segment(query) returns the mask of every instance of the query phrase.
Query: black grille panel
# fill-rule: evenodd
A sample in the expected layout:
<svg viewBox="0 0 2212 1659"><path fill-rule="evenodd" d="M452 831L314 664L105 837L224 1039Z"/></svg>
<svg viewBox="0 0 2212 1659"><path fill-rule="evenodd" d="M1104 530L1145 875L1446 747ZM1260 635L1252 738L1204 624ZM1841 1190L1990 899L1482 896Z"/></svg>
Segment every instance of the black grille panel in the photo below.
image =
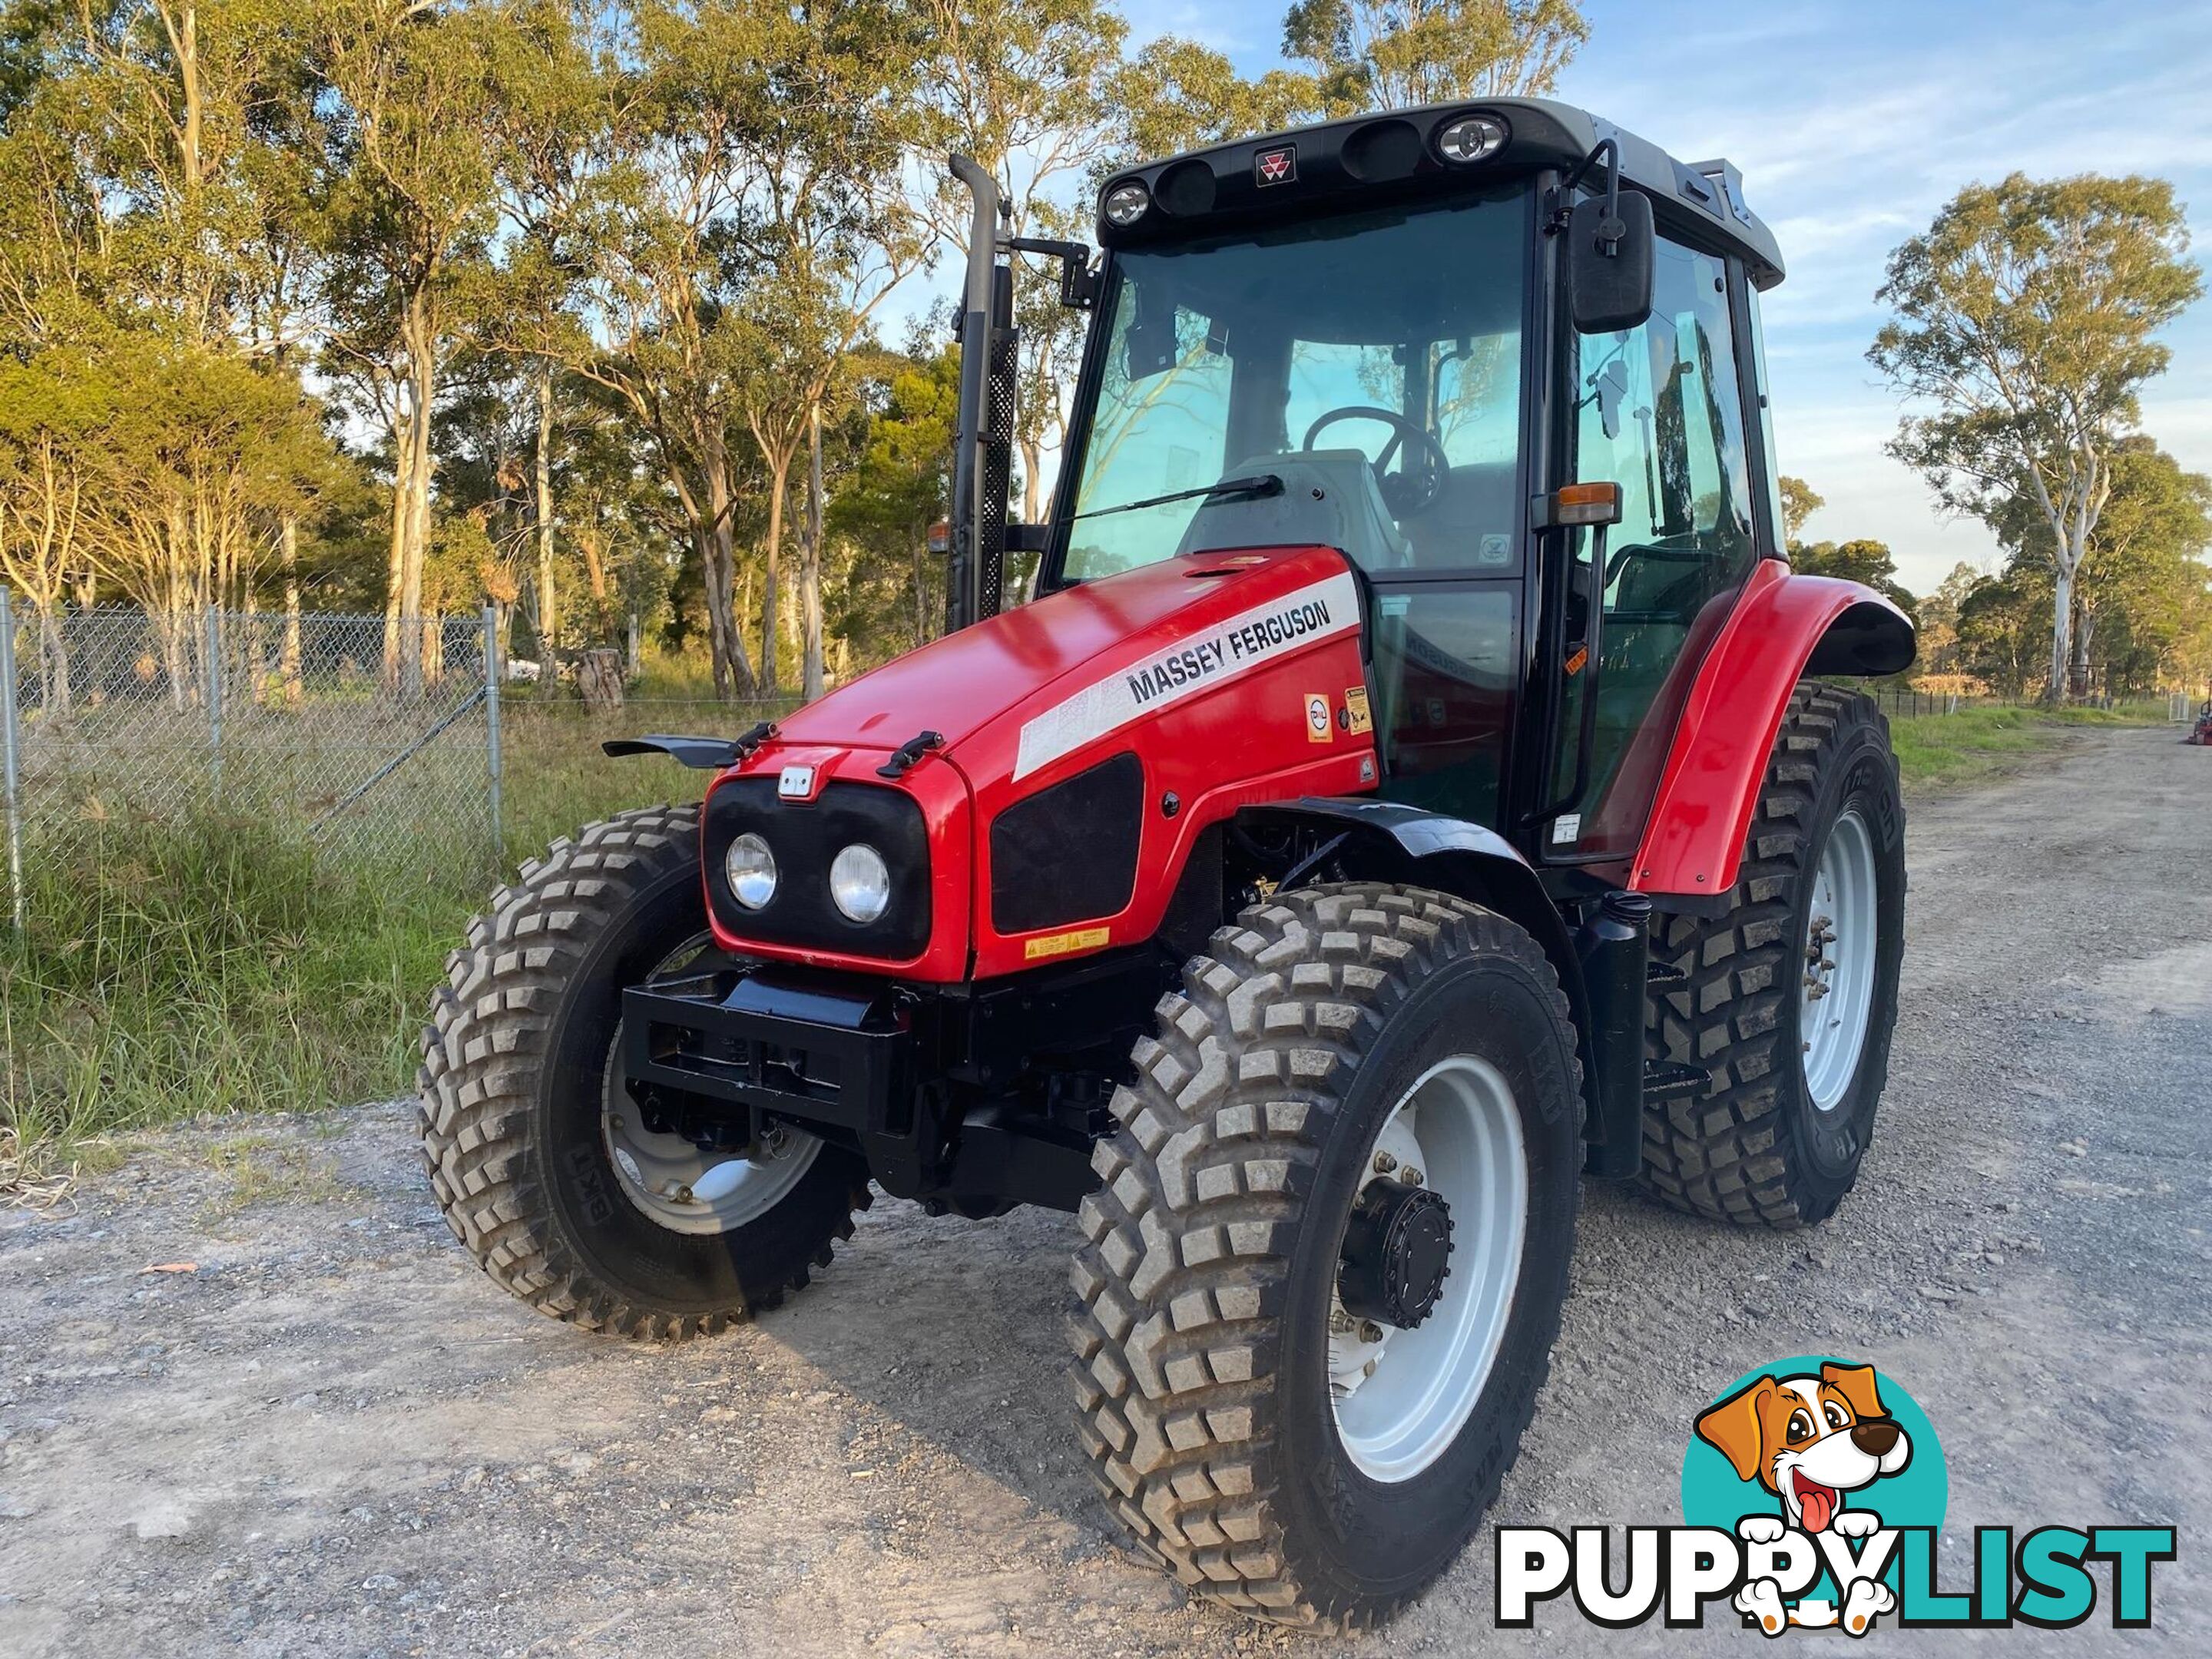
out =
<svg viewBox="0 0 2212 1659"><path fill-rule="evenodd" d="M931 887L927 830L918 802L900 790L849 781L828 781L812 803L784 801L777 794L778 779L774 775L732 780L714 790L702 834L708 893L716 920L738 939L901 961L919 955L929 941L931 920ZM843 848L856 842L871 845L882 855L891 875L891 900L884 917L871 924L854 923L839 913L830 896L830 864ZM731 842L749 831L766 840L776 860L779 880L768 905L754 911L739 905L729 890L724 861Z"/></svg>
<svg viewBox="0 0 2212 1659"><path fill-rule="evenodd" d="M1113 915L1128 905L1133 889L1144 807L1142 767L1136 756L1125 752L1006 808L994 821L991 832L993 927L1003 935Z"/></svg>

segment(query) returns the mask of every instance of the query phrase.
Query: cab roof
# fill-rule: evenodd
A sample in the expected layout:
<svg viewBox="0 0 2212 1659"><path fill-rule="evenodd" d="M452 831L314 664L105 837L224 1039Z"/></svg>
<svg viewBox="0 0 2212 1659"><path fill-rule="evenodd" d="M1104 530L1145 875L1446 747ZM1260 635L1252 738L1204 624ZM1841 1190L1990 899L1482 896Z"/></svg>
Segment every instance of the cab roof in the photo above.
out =
<svg viewBox="0 0 2212 1659"><path fill-rule="evenodd" d="M1116 172L1101 191L1101 201L1121 185L1141 180L1152 201L1143 216L1124 227L1099 214L1098 240L1109 247L1133 247L1286 217L1391 202L1449 199L1513 172L1572 167L1606 138L1617 142L1623 185L1647 192L1662 222L1717 238L1743 257L1758 287L1768 289L1783 279L1784 264L1773 233L1744 203L1741 173L1726 160L1682 163L1652 143L1579 108L1552 100L1501 97L1370 113L1215 145ZM1443 130L1474 114L1488 116L1504 125L1507 141L1495 153L1473 163L1448 161L1436 142Z"/></svg>

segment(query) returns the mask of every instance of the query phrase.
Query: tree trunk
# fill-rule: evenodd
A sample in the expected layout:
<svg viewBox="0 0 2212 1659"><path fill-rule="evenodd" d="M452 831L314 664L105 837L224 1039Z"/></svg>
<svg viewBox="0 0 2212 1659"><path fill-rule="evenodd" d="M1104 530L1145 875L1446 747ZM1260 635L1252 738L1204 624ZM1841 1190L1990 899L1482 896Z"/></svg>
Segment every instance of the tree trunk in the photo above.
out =
<svg viewBox="0 0 2212 1659"><path fill-rule="evenodd" d="M2074 571L2063 555L2055 571L2053 639L2045 701L2056 704L2065 702L2069 669Z"/></svg>
<svg viewBox="0 0 2212 1659"><path fill-rule="evenodd" d="M416 301L410 348L415 417L410 434L413 441L410 477L407 562L403 575L403 608L407 617L420 619L423 613L423 586L429 514L428 492L433 465L431 414L434 398L435 361L427 298ZM410 699L421 696L423 678L419 630L403 629L402 692Z"/></svg>
<svg viewBox="0 0 2212 1659"><path fill-rule="evenodd" d="M536 386L538 415L535 462L535 522L537 545L539 627L542 643L548 655L561 634L554 563L554 532L551 485L550 452L554 427L554 380L550 360L540 366Z"/></svg>
<svg viewBox="0 0 2212 1659"><path fill-rule="evenodd" d="M623 684L620 654L614 650L602 647L583 651L579 662L578 680L580 693L586 707L599 712L618 711L623 706Z"/></svg>
<svg viewBox="0 0 2212 1659"><path fill-rule="evenodd" d="M410 421L395 407L392 425L394 473L387 550L387 594L384 627L383 678L387 688L398 686L401 650L399 628L406 562L407 528L411 492L409 479L413 448Z"/></svg>
<svg viewBox="0 0 2212 1659"><path fill-rule="evenodd" d="M710 646L718 696L725 699L752 696L756 679L747 659L741 626L734 603L735 565L727 456L720 423L710 415L702 420L698 430L707 492L707 521L700 526L699 544L702 564L702 579L708 613Z"/></svg>
<svg viewBox="0 0 2212 1659"><path fill-rule="evenodd" d="M823 516L823 486L820 409L817 403L809 412L809 482L799 593L802 618L802 696L810 702L822 696L826 689L823 657L823 606L822 584Z"/></svg>
<svg viewBox="0 0 2212 1659"><path fill-rule="evenodd" d="M2098 618L2095 610L2086 603L2078 603L2074 629L2072 675L2069 690L2077 698L2087 696L2091 684L2090 653Z"/></svg>
<svg viewBox="0 0 2212 1659"><path fill-rule="evenodd" d="M764 558L762 608L762 669L759 685L764 696L775 696L779 690L778 650L780 633L779 601L780 551L787 477L792 454L787 447L776 455L766 456L769 474L769 514Z"/></svg>
<svg viewBox="0 0 2212 1659"><path fill-rule="evenodd" d="M71 707L70 661L65 630L65 617L60 613L54 598L33 599L40 633L42 673L42 699L47 709L57 714L66 714Z"/></svg>
<svg viewBox="0 0 2212 1659"><path fill-rule="evenodd" d="M295 703L302 695L301 597L298 568L298 526L296 515L287 512L280 520L280 544L284 589L285 617L280 664L280 681L284 698Z"/></svg>
<svg viewBox="0 0 2212 1659"><path fill-rule="evenodd" d="M1042 522L1046 515L1042 497L1042 480L1043 445L1041 437L1030 436L1020 440L1024 469L1024 485L1022 499L1022 517L1026 522Z"/></svg>

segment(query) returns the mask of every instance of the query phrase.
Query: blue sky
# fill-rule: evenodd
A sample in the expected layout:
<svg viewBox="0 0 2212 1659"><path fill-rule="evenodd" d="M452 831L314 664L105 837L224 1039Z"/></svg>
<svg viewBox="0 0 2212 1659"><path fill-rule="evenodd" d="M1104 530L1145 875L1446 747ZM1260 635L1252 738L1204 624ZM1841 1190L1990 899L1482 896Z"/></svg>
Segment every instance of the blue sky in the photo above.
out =
<svg viewBox="0 0 2212 1659"><path fill-rule="evenodd" d="M1756 6L1645 0L1584 0L1593 36L1555 92L1653 140L1686 161L1724 154L1743 170L1748 202L1777 228L1790 276L1765 301L1783 470L1805 478L1829 503L1808 527L1814 538L1879 538L1893 548L1905 586L1925 592L1958 561L1993 567L1996 544L1978 526L1939 516L1920 480L1881 454L1899 407L1863 355L1882 317L1874 298L1888 250L1920 228L1960 185L2020 170L2046 177L2087 171L2153 173L2172 179L2212 252L2212 5L2108 1L1790 0ZM2212 300L2206 300L2170 331L2173 365L2145 398L2144 427L2192 470L2212 471ZM1278 63L1282 5L1275 0L1125 0L1133 41L1169 31L1205 40L1251 74Z"/></svg>

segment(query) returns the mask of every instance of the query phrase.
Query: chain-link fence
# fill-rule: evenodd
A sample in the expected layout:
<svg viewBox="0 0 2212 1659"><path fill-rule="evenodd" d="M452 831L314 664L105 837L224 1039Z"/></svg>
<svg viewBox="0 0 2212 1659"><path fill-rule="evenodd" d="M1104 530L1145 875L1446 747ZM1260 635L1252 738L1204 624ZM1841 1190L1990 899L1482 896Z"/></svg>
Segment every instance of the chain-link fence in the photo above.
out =
<svg viewBox="0 0 2212 1659"><path fill-rule="evenodd" d="M225 611L190 606L163 613L137 609L39 610L0 589L0 757L4 770L9 886L18 927L39 860L59 860L108 826L170 823L198 813L261 823L362 856L408 860L466 857L489 870L499 848L498 688L493 619Z"/></svg>

